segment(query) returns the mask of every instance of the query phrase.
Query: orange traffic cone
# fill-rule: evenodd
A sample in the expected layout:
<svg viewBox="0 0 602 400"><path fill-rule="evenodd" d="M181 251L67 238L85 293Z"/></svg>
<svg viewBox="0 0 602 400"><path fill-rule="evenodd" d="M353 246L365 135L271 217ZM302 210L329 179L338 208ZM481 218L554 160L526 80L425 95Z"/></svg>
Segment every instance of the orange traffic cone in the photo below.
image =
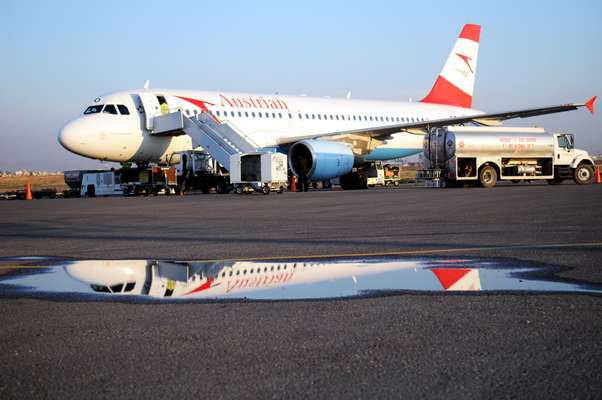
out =
<svg viewBox="0 0 602 400"><path fill-rule="evenodd" d="M26 195L25 200L31 200L33 199L32 196L30 180L30 178L28 175L27 180L26 191Z"/></svg>
<svg viewBox="0 0 602 400"><path fill-rule="evenodd" d="M598 184L602 183L600 171L600 167L598 164L595 169L595 183Z"/></svg>
<svg viewBox="0 0 602 400"><path fill-rule="evenodd" d="M296 192L296 176L294 175L292 175L291 182L291 192Z"/></svg>

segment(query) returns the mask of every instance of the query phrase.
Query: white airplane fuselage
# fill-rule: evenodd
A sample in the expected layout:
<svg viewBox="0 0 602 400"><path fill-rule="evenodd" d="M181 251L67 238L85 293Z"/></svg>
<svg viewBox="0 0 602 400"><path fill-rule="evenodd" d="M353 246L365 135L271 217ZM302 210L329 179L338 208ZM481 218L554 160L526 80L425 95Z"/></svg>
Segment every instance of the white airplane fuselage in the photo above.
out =
<svg viewBox="0 0 602 400"><path fill-rule="evenodd" d="M58 133L58 139L61 145L71 152L86 157L105 161L147 163L175 163L173 156L175 152L194 149L192 139L189 135L171 136L158 136L150 134L145 125L145 112L140 97L141 92L159 96L166 100L170 112L181 110L189 117L204 112L209 112L218 120L232 124L263 148L278 149L281 144L294 142L313 135L370 128L405 123L482 114L482 112L474 109L427 103L356 100L223 92L158 89L117 92L95 98L88 106L97 108L94 113L83 114L66 124ZM422 148L422 136L401 132L366 154L365 160L387 160L419 153ZM107 105L114 105L117 113L107 112ZM120 113L125 109L117 105L126 106L128 114Z"/></svg>

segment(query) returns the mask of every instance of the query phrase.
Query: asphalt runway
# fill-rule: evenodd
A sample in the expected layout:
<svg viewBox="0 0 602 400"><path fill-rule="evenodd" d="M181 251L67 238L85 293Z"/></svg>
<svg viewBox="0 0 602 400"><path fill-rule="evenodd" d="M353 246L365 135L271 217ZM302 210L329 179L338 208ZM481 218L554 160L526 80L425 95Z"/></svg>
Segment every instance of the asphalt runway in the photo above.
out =
<svg viewBox="0 0 602 400"><path fill-rule="evenodd" d="M16 298L0 298L0 398L112 397L309 398L598 398L602 390L602 299L601 295L500 293L431 294L407 293L383 297L308 301L139 304ZM474 188L440 190L408 187L353 192L333 191L263 195L200 195L180 197L108 198L0 202L0 257L51 256L68 259L169 259L190 260L390 253L412 256L496 257L540 263L561 271L556 276L577 282L602 283L602 186L552 185L503 185L490 190ZM9 261L0 262L1 272L10 275Z"/></svg>

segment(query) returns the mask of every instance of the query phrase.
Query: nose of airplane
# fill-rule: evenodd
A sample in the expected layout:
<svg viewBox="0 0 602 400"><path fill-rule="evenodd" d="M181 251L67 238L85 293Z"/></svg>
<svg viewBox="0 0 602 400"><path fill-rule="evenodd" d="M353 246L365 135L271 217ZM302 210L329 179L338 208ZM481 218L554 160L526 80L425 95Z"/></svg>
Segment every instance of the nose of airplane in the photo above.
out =
<svg viewBox="0 0 602 400"><path fill-rule="evenodd" d="M57 139L60 144L67 150L80 155L85 151L86 142L85 139L86 132L83 128L83 123L78 119L69 122L58 131Z"/></svg>

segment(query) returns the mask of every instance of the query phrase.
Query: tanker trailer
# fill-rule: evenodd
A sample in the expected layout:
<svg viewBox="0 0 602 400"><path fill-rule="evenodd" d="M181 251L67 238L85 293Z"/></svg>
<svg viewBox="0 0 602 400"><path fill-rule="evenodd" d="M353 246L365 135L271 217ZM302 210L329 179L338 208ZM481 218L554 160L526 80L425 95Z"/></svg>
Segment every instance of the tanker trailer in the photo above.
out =
<svg viewBox="0 0 602 400"><path fill-rule="evenodd" d="M495 186L498 180L520 181L525 180L545 180L551 184L559 184L566 179L572 179L578 184L588 184L592 182L594 162L586 151L575 149L573 135L562 133L549 134L541 128L487 127L472 127L456 126L444 128L433 128L424 136L424 169L419 175L431 186L461 186L466 183L477 183L486 188ZM433 185L431 181L437 181L437 184Z"/></svg>

